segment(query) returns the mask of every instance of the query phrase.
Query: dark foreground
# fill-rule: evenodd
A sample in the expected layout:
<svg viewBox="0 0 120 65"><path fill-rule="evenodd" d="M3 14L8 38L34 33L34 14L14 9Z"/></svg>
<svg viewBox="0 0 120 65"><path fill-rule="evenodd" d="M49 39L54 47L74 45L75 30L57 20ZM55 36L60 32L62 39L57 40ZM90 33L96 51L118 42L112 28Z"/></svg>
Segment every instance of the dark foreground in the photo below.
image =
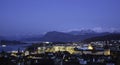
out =
<svg viewBox="0 0 120 65"><path fill-rule="evenodd" d="M14 54L6 53L1 53L0 56L0 65L120 65L120 58L119 54L118 56L114 56L108 55L110 56L100 55L81 55L75 54L77 55L70 54L67 52L58 52L56 53L51 53L37 54L33 54L25 56L20 53L17 54L17 56L14 56Z"/></svg>

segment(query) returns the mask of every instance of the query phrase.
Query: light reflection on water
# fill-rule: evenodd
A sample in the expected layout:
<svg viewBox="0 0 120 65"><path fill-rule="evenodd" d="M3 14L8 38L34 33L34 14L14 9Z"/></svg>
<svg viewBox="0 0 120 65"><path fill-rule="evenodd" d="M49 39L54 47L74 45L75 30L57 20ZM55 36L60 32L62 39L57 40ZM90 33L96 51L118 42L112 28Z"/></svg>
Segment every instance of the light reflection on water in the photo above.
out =
<svg viewBox="0 0 120 65"><path fill-rule="evenodd" d="M23 44L13 45L6 45L6 47L2 47L2 45L0 45L0 53L2 50L7 51L17 51L19 48L20 51L25 50L26 47L32 45L32 43L41 43L41 41L21 41L27 44Z"/></svg>
<svg viewBox="0 0 120 65"><path fill-rule="evenodd" d="M2 50L7 51L17 51L18 49L21 50L25 50L26 47L32 44L20 44L18 45L6 45L6 47L2 47L2 45L0 45L0 53Z"/></svg>

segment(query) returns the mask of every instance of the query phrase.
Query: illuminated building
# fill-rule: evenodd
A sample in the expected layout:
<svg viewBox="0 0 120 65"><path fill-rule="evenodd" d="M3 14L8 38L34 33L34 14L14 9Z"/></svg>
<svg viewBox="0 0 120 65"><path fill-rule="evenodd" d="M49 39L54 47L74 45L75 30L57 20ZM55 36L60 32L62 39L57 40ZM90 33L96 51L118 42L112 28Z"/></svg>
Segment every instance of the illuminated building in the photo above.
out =
<svg viewBox="0 0 120 65"><path fill-rule="evenodd" d="M89 44L88 47L89 50L93 50L93 48L91 44Z"/></svg>
<svg viewBox="0 0 120 65"><path fill-rule="evenodd" d="M24 55L25 53L25 57L27 55L29 55L29 51L25 51Z"/></svg>
<svg viewBox="0 0 120 65"><path fill-rule="evenodd" d="M104 52L104 55L110 55L110 49L106 49Z"/></svg>
<svg viewBox="0 0 120 65"><path fill-rule="evenodd" d="M73 53L75 53L74 47L75 48L74 46L66 46L58 45L56 46L48 47L42 48L44 47L38 47L38 53L49 52L55 52L53 53L60 51L67 51L72 54Z"/></svg>

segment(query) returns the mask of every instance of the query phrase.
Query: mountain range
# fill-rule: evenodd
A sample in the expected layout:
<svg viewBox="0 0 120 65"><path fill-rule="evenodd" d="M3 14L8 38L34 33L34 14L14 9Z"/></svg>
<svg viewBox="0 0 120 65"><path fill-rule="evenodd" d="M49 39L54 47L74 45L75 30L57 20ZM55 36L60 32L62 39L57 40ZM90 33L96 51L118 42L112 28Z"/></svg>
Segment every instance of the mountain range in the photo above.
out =
<svg viewBox="0 0 120 65"><path fill-rule="evenodd" d="M96 32L92 30L82 30L78 31L74 31L66 32L61 32L55 31L47 32L46 34L42 35L29 35L31 36L27 35L29 36L25 35L27 36L22 36L21 39L18 40L25 41L44 41L59 42L73 42L87 40L87 41L91 40L95 40L98 39L99 41L99 38L105 39L103 38L106 37L104 38L108 37L112 38L114 37L111 37L115 34L114 38L115 37L115 38L119 38L120 36L116 37L117 35L116 36L115 32L114 33L106 32ZM109 36L110 34L111 36Z"/></svg>
<svg viewBox="0 0 120 65"><path fill-rule="evenodd" d="M99 36L90 38L83 40L86 42L99 41L104 41L108 40L106 41L113 40L120 40L120 33L112 33L107 35L101 36Z"/></svg>
<svg viewBox="0 0 120 65"><path fill-rule="evenodd" d="M35 38L35 37L31 38L27 38L24 40L35 41L45 41L58 42L70 42L79 41L94 37L108 35L106 34L111 34L108 32L103 32L101 33L90 30L83 30L79 31L75 31L67 32L62 32L54 31L48 32L44 35L40 37Z"/></svg>

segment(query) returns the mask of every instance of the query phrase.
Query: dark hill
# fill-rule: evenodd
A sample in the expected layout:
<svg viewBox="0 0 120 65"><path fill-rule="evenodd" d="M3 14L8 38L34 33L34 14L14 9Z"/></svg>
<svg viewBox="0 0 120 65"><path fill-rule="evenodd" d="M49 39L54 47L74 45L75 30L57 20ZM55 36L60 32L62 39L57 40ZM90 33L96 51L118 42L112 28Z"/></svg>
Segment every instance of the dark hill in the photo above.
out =
<svg viewBox="0 0 120 65"><path fill-rule="evenodd" d="M89 38L83 41L89 42L94 41L100 41L113 40L120 40L120 33L111 33L113 34L103 35L105 36L100 36Z"/></svg>
<svg viewBox="0 0 120 65"><path fill-rule="evenodd" d="M54 32L49 32L44 35L40 40L43 41L50 41L59 42L62 41L60 42L64 41L66 42L67 41L74 41L75 40L75 36L70 34L60 32L52 31Z"/></svg>
<svg viewBox="0 0 120 65"><path fill-rule="evenodd" d="M43 37L40 38L40 41L45 41L58 42L66 42L79 41L84 40L88 38L99 36L102 36L107 34L109 33L103 33L89 34L79 35L75 35L67 33L60 32L54 31L46 33Z"/></svg>

